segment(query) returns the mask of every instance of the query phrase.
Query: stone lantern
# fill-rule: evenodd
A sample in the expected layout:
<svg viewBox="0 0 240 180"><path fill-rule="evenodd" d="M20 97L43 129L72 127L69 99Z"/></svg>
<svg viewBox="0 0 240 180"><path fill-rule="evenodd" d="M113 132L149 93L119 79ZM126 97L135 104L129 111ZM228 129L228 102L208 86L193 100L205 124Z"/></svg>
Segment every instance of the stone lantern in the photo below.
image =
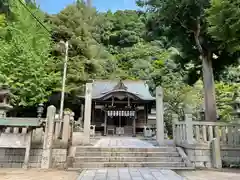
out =
<svg viewBox="0 0 240 180"><path fill-rule="evenodd" d="M234 115L234 119L235 121L240 123L240 94L238 91L235 98L235 99L232 104L234 110L233 115Z"/></svg>
<svg viewBox="0 0 240 180"><path fill-rule="evenodd" d="M3 86L1 87L0 88L0 118L6 117L6 113L11 109L13 108L10 104L9 98L10 96L10 92L8 88Z"/></svg>

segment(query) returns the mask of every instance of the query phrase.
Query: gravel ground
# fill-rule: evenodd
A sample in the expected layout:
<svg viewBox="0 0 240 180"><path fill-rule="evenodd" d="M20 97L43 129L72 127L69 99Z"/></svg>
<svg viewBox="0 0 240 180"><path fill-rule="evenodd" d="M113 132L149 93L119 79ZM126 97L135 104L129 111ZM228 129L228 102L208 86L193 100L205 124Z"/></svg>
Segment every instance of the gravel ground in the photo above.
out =
<svg viewBox="0 0 240 180"><path fill-rule="evenodd" d="M55 170L46 170L30 169L26 170L20 169L9 169L1 168L0 171L0 180L55 180L76 180L80 173L76 172L61 171Z"/></svg>

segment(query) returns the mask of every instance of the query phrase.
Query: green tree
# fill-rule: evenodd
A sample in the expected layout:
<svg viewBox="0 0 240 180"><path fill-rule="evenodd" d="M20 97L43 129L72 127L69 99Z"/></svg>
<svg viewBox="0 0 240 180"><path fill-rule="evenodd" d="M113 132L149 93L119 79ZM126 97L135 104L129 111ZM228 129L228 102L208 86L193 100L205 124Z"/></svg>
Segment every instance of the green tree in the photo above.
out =
<svg viewBox="0 0 240 180"><path fill-rule="evenodd" d="M240 7L240 0L211 0L211 6L206 10L207 14L208 30L209 33L215 40L220 42L219 44L219 48L222 49L227 49L227 51L232 52L240 51L240 23L239 19L240 13L239 9Z"/></svg>
<svg viewBox="0 0 240 180"><path fill-rule="evenodd" d="M6 23L6 26L0 29L2 35L0 39L1 46L0 53L0 84L5 84L9 86L13 94L12 104L16 106L29 106L46 101L55 86L59 81L59 74L51 70L53 59L49 57L51 42L50 36L32 17L22 6L18 1L11 0L9 3L9 7L12 15L12 19ZM31 6L31 10L42 20L44 19L44 14L38 9Z"/></svg>
<svg viewBox="0 0 240 180"><path fill-rule="evenodd" d="M153 34L160 34L163 32L168 37L169 41L181 51L183 55L176 60L181 63L183 68L185 69L187 64L194 65L188 69L189 73L189 81L192 84L198 80L201 74L198 70L201 70L204 84L204 95L206 111L206 120L211 121L215 121L217 116L215 97L214 79L213 75L219 76L220 72L226 68L228 64L233 64L236 60L238 56L237 53L229 53L227 49L219 49L219 44L208 33L208 29L207 16L205 12L210 6L209 0L197 1L199 0L154 0L142 1L138 1L139 5L146 5L150 13L148 17L149 21L148 26L148 30L156 32Z"/></svg>
<svg viewBox="0 0 240 180"><path fill-rule="evenodd" d="M53 49L52 55L55 59L57 66L56 71L62 72L63 64L63 57L62 52L64 51L60 48L59 43L62 40L67 41L68 39L70 45L69 52L68 68L66 86L66 91L76 94L80 93L83 89L83 85L90 79L106 78L110 77L116 67L115 66L115 62L113 56L107 52L106 48L97 42L93 37L93 33L95 30L95 26L97 19L96 13L95 9L86 6L83 2L78 1L73 4L68 6L62 11L56 15L49 16L48 20L51 24L53 30L53 34L52 36L55 42L55 46Z"/></svg>

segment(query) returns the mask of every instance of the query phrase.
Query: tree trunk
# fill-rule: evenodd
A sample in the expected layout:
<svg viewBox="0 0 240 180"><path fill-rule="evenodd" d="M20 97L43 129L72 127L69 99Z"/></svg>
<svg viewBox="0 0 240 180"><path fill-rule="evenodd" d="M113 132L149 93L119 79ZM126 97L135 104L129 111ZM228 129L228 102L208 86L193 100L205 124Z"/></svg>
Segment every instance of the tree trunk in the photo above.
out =
<svg viewBox="0 0 240 180"><path fill-rule="evenodd" d="M194 32L194 37L196 44L198 50L200 54L200 59L202 62L202 66L204 90L205 113L205 121L217 121L217 113L215 97L215 89L213 73L212 64L212 55L211 51L207 50L203 50L199 38L201 30L200 18L199 16L196 20L196 29Z"/></svg>
<svg viewBox="0 0 240 180"><path fill-rule="evenodd" d="M208 52L207 55L203 56L202 57L202 69L203 75L204 93L205 111L205 121L216 121L217 119L217 113L215 97L215 89L213 73L212 64L212 53Z"/></svg>

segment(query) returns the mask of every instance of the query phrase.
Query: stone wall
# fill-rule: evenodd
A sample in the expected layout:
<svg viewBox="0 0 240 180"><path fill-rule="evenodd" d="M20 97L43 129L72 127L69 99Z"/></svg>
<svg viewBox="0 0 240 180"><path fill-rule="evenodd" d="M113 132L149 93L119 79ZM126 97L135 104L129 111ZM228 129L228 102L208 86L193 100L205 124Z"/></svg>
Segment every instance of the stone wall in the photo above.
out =
<svg viewBox="0 0 240 180"><path fill-rule="evenodd" d="M236 148L237 147L228 147L224 146L226 147L221 147L221 153L222 161L224 166L239 165L240 165L240 147Z"/></svg>
<svg viewBox="0 0 240 180"><path fill-rule="evenodd" d="M21 168L23 164L25 152L25 149L17 149L5 148L1 148L0 151L0 167L7 168ZM67 149L53 149L52 156L52 168L64 168L66 167L67 153ZM41 148L34 148L30 150L29 168L40 168L41 166L41 162L43 149Z"/></svg>
<svg viewBox="0 0 240 180"><path fill-rule="evenodd" d="M182 147L187 155L189 159L194 165L195 167L200 168L212 168L212 159L210 145L184 145Z"/></svg>
<svg viewBox="0 0 240 180"><path fill-rule="evenodd" d="M199 145L182 145L182 147L187 155L190 161L194 164L196 168L213 168L212 157L212 150L210 144L201 144L203 145L197 144ZM240 148L234 147L221 146L221 156L223 164L229 166L229 165L233 165L240 164Z"/></svg>

